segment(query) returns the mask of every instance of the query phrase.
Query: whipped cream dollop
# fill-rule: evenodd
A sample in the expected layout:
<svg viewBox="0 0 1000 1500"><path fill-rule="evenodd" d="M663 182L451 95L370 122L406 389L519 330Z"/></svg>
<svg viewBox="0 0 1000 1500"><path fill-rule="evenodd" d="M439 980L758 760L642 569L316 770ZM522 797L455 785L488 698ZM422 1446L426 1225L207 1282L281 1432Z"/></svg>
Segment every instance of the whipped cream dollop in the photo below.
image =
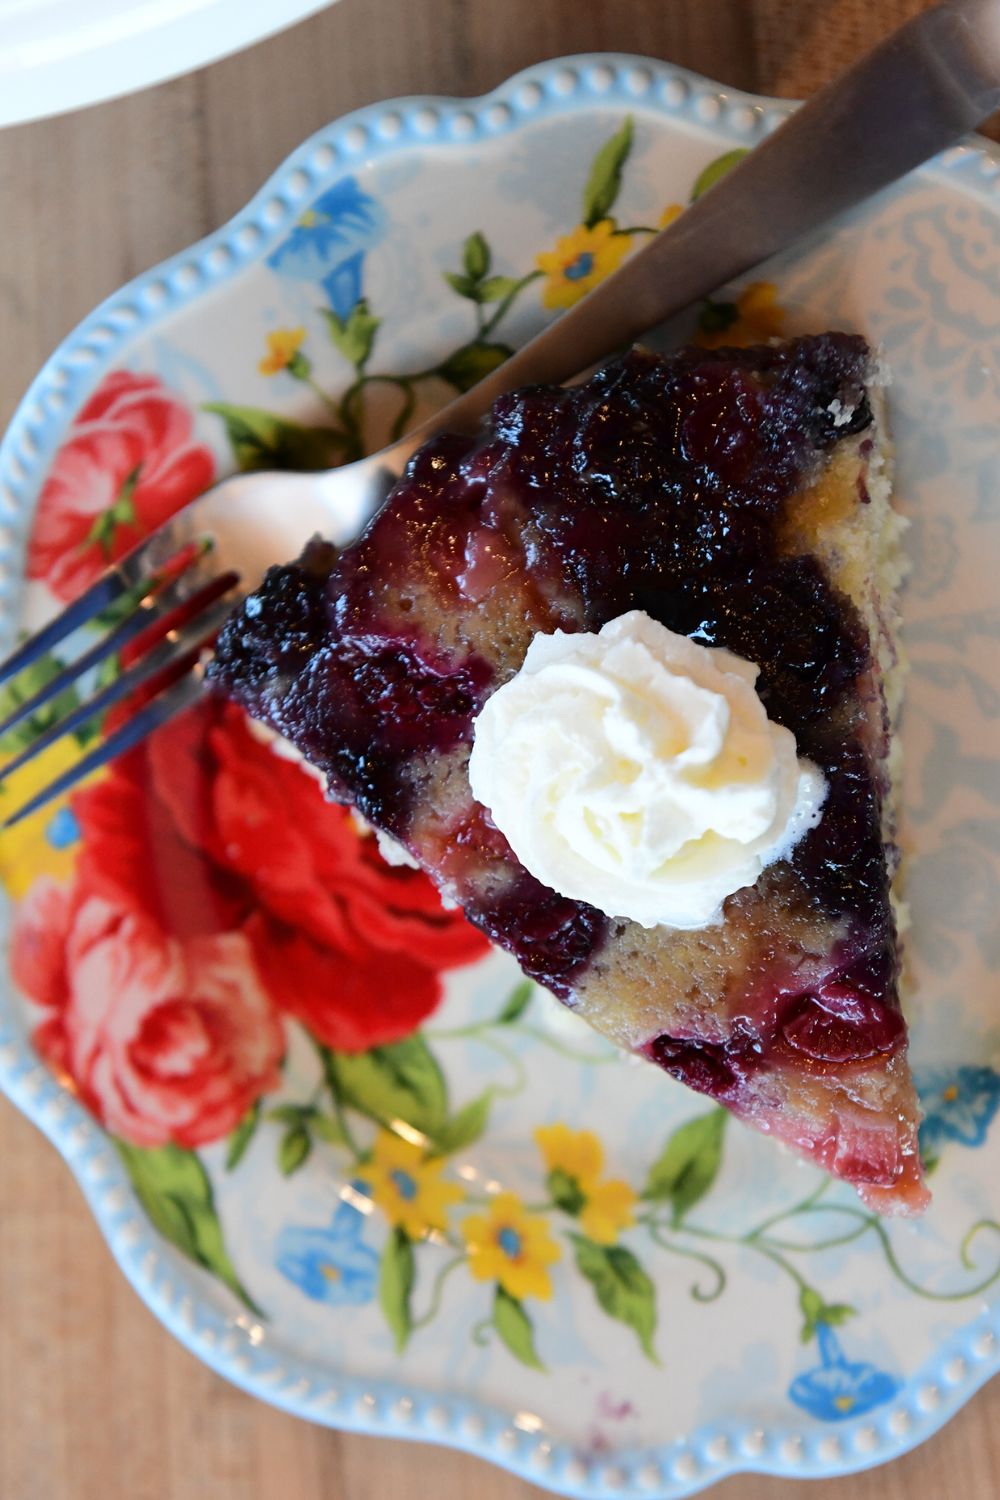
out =
<svg viewBox="0 0 1000 1500"><path fill-rule="evenodd" d="M699 928L719 920L724 898L756 881L765 865L785 855L819 819L827 787L820 771L797 756L794 734L769 720L755 688L759 668L724 649L706 647L667 629L641 611L631 611L592 633L536 635L517 674L489 697L475 722L469 773L473 795L486 806L522 864L538 879L563 895L649 927Z"/></svg>

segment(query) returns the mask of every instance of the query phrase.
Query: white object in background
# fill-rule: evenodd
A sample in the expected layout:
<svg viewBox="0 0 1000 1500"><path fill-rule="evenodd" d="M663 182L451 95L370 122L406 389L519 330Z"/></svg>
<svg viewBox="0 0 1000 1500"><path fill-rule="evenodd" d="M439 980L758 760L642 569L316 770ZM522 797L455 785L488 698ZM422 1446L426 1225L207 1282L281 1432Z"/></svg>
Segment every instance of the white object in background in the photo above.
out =
<svg viewBox="0 0 1000 1500"><path fill-rule="evenodd" d="M330 0L0 0L0 126L28 121L129 93L193 70L250 45L323 9Z"/></svg>

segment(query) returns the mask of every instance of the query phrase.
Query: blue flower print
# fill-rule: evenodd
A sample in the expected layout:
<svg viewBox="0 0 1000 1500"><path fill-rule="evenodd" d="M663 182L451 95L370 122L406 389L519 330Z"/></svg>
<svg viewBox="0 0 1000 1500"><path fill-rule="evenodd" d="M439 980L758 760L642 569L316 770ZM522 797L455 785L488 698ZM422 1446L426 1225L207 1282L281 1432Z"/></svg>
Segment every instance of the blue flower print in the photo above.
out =
<svg viewBox="0 0 1000 1500"><path fill-rule="evenodd" d="M276 1241L275 1259L278 1270L307 1296L332 1306L360 1306L372 1300L375 1293L379 1259L376 1251L361 1241L364 1216L347 1202L340 1202L328 1229L288 1225L280 1231Z"/></svg>
<svg viewBox="0 0 1000 1500"><path fill-rule="evenodd" d="M314 201L301 217L289 236L268 256L268 264L282 275L319 284L324 288L332 310L343 320L362 297L362 272L365 253L384 238L386 224L384 210L376 200L362 190L353 176L342 179Z"/></svg>
<svg viewBox="0 0 1000 1500"><path fill-rule="evenodd" d="M902 1381L866 1362L846 1360L835 1332L829 1325L821 1323L817 1329L821 1363L795 1379L789 1388L789 1398L815 1418L824 1421L840 1421L861 1415L891 1400L902 1389Z"/></svg>
<svg viewBox="0 0 1000 1500"><path fill-rule="evenodd" d="M984 1145L989 1126L1000 1107L1000 1075L992 1067L965 1065L954 1069L929 1071L917 1076L917 1089L926 1114L920 1129L920 1146L925 1158L935 1158L946 1141L955 1141L972 1148Z"/></svg>

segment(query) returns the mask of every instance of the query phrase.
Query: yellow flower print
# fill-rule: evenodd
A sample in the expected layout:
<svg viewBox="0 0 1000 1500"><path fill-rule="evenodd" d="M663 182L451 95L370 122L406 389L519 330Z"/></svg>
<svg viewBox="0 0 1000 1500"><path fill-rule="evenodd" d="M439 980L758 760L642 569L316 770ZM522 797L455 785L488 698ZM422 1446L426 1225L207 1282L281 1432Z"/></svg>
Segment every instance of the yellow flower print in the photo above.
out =
<svg viewBox="0 0 1000 1500"><path fill-rule="evenodd" d="M422 1147L384 1129L376 1139L371 1161L357 1167L357 1176L369 1185L375 1202L392 1225L402 1228L411 1239L418 1239L433 1231L443 1231L446 1227L448 1207L463 1198L462 1188L440 1179L446 1163L442 1160L428 1160Z"/></svg>
<svg viewBox="0 0 1000 1500"><path fill-rule="evenodd" d="M581 224L569 235L559 239L555 250L538 254L535 264L547 277L542 293L543 305L552 308L568 308L616 269L631 247L631 236L617 233L613 220L603 219L591 228Z"/></svg>
<svg viewBox="0 0 1000 1500"><path fill-rule="evenodd" d="M657 221L657 228L661 230L669 227L680 216L683 211L683 205L676 203L672 203L664 208Z"/></svg>
<svg viewBox="0 0 1000 1500"><path fill-rule="evenodd" d="M603 1149L595 1133L585 1130L576 1131L562 1123L536 1128L534 1137L549 1171L561 1171L581 1184L591 1182L599 1176L603 1166Z"/></svg>
<svg viewBox="0 0 1000 1500"><path fill-rule="evenodd" d="M470 1215L460 1226L468 1248L469 1268L475 1279L496 1282L512 1297L520 1301L529 1296L547 1301L552 1295L552 1286L547 1267L561 1258L561 1246L552 1238L545 1220L529 1214L516 1194L504 1191L494 1198L485 1214Z"/></svg>
<svg viewBox="0 0 1000 1500"><path fill-rule="evenodd" d="M621 1231L635 1223L634 1211L638 1196L625 1180L609 1179L591 1184L586 1191L586 1202L580 1214L581 1228L597 1244L608 1245L615 1243Z"/></svg>
<svg viewBox="0 0 1000 1500"><path fill-rule="evenodd" d="M760 281L749 284L733 304L709 303L703 312L701 323L695 342L706 348L729 347L742 347L765 342L783 333L785 313L776 301L777 289L773 283ZM736 319L723 319L712 316L735 307Z"/></svg>
<svg viewBox="0 0 1000 1500"><path fill-rule="evenodd" d="M304 326L292 329L277 329L265 335L269 353L259 362L258 369L262 375L271 376L291 367L301 358L299 351L307 336Z"/></svg>
<svg viewBox="0 0 1000 1500"><path fill-rule="evenodd" d="M0 834L0 883L14 900L22 899L38 877L48 876L64 884L70 879L77 852L78 828L66 797L47 804L36 812ZM71 736L55 743L0 785L0 821L75 763L80 754L79 745Z"/></svg>
<svg viewBox="0 0 1000 1500"><path fill-rule="evenodd" d="M550 1183L557 1202L567 1211L578 1215L583 1232L598 1244L613 1244L622 1230L633 1224L637 1194L624 1180L600 1178L604 1163L603 1149L596 1135L589 1131L574 1131L562 1123L535 1130L535 1138L549 1171Z"/></svg>

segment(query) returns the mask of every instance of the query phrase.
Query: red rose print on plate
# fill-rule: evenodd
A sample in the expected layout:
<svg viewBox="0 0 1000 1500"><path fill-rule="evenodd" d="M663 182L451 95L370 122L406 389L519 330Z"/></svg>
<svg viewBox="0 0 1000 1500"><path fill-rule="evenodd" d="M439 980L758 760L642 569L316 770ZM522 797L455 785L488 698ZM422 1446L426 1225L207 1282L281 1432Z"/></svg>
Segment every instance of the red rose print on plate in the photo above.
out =
<svg viewBox="0 0 1000 1500"><path fill-rule="evenodd" d="M212 722L191 715L164 731L150 747L150 767L158 792L189 841L252 894L248 931L269 989L281 1008L301 1020L320 1041L343 1050L358 1050L399 1040L431 1013L440 998L439 971L475 959L487 950L485 941L463 918L444 912L429 880L412 870L387 867L372 838L360 838L349 812L324 802L318 781L300 765L276 754L255 736L242 712L230 705L216 709Z"/></svg>
<svg viewBox="0 0 1000 1500"><path fill-rule="evenodd" d="M81 410L54 459L40 495L28 549L26 576L41 580L64 602L78 596L110 561L114 561L213 483L215 466L209 448L193 440L193 416L155 377L120 371L109 374Z"/></svg>
<svg viewBox="0 0 1000 1500"><path fill-rule="evenodd" d="M71 799L81 838L71 887L38 880L17 912L12 939L12 970L22 991L47 1013L35 1033L39 1049L110 1130L136 1145L197 1147L230 1133L256 1099L279 1086L287 1017L300 1021L319 1042L339 1050L361 1050L398 1041L413 1031L440 1002L443 971L479 958L489 945L460 915L446 912L423 874L387 866L345 810L327 802L315 776L262 741L238 708L208 697L196 709L169 723ZM210 451L193 440L193 416L156 378L117 371L106 378L73 424L43 487L29 551L29 571L63 599L79 593L105 565L213 482Z"/></svg>
<svg viewBox="0 0 1000 1500"><path fill-rule="evenodd" d="M139 1145L156 1146L170 1142L194 1148L231 1131L261 1092L277 1087L284 1046L283 1030L256 972L245 936L237 931L183 940L168 936L149 918L95 896L74 895L50 886L37 902L33 891L20 915L22 956L35 923L47 924L33 934L37 942L62 952L63 972L57 984L49 982L46 999L56 1002L55 1014L36 1032L36 1043L111 1131ZM32 974L14 952L14 977L31 994Z"/></svg>
<svg viewBox="0 0 1000 1500"><path fill-rule="evenodd" d="M316 778L257 739L240 710L210 698L116 763L105 777L73 798L83 840L72 889L38 881L17 913L11 950L15 981L48 1015L36 1032L36 1044L110 1130L137 1144L199 1146L229 1133L256 1098L277 1087L285 1042L283 1016L295 1017L323 1044L357 1051L398 1040L413 1031L441 1000L441 972L482 956L488 944L460 915L444 912L424 875L384 865L372 839L360 837L347 811L326 802Z"/></svg>

